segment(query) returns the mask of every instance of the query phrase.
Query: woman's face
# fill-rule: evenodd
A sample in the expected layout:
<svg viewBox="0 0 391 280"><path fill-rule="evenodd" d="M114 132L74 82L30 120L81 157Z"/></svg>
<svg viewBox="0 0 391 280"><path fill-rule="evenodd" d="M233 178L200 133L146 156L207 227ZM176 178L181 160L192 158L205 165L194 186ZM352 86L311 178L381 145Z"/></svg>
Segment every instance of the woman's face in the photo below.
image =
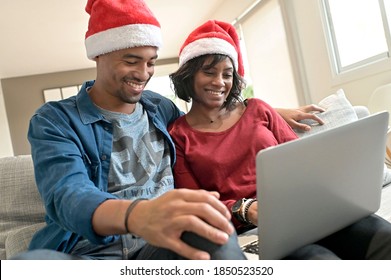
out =
<svg viewBox="0 0 391 280"><path fill-rule="evenodd" d="M195 95L193 98L193 104L196 103L213 108L222 106L230 92L232 88L233 82L233 74L234 68L230 58L226 57L226 58L212 67L209 66L213 58L208 58L205 62L203 66L197 71L194 77L194 89Z"/></svg>

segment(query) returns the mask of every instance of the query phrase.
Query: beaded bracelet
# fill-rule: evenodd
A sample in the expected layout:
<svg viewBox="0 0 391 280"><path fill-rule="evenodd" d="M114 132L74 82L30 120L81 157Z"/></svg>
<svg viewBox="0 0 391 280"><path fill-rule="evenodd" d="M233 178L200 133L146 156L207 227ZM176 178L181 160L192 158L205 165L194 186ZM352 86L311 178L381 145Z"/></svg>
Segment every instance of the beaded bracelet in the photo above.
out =
<svg viewBox="0 0 391 280"><path fill-rule="evenodd" d="M256 197L255 199L251 199L247 200L244 206L243 217L246 222L252 224L248 218L247 217L248 212L250 207L252 204L253 203L257 201Z"/></svg>
<svg viewBox="0 0 391 280"><path fill-rule="evenodd" d="M131 232L128 229L128 219L131 212L137 204L143 200L146 200L146 198L139 198L134 200L133 200L129 206L128 207L125 213L125 218L124 222L125 228L128 234L129 233Z"/></svg>

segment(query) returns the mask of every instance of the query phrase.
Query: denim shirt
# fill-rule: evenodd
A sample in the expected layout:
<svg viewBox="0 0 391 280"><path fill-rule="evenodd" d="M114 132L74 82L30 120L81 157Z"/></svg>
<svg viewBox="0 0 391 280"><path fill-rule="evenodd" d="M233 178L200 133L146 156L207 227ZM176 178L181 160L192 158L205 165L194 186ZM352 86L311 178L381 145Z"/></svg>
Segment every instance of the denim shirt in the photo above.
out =
<svg viewBox="0 0 391 280"><path fill-rule="evenodd" d="M119 235L105 236L96 235L92 227L92 216L95 210L100 204L109 199L119 199L107 191L112 145L112 124L105 120L90 98L86 89L92 86L95 81L89 81L84 84L77 96L60 101L47 103L37 110L30 122L28 136L31 146L34 165L36 183L46 209L46 226L35 234L28 249L48 248L68 253L83 236L95 244L106 244L117 239ZM163 134L169 145L172 160L171 165L175 163L175 147L166 127L182 114L172 101L156 93L149 91L144 91L140 101L150 120Z"/></svg>

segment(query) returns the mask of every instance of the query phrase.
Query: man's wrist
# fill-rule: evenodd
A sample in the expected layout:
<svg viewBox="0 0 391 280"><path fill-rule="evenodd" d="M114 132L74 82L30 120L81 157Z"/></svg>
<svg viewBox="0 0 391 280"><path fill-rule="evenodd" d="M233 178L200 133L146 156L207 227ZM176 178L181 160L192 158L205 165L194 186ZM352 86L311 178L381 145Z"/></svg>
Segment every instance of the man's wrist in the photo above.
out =
<svg viewBox="0 0 391 280"><path fill-rule="evenodd" d="M129 205L125 213L124 224L125 230L126 230L128 234L129 232L130 234L133 233L129 231L129 227L128 222L130 214L136 206L137 204L143 200L147 200L144 198L140 198L133 200Z"/></svg>

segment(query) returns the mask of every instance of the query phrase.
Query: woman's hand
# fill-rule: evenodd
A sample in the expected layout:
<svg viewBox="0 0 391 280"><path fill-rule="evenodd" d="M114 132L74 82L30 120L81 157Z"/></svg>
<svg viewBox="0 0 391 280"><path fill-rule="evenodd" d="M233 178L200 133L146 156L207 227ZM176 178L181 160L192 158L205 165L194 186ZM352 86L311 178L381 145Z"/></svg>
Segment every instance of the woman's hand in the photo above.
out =
<svg viewBox="0 0 391 280"><path fill-rule="evenodd" d="M292 109L278 108L275 109L288 124L294 129L302 130L305 131L309 131L312 127L306 124L298 122L306 119L310 119L313 120L317 122L321 125L325 124L324 123L319 117L314 114L314 112L324 112L324 109L316 105L312 104L308 105L302 106L296 109Z"/></svg>

